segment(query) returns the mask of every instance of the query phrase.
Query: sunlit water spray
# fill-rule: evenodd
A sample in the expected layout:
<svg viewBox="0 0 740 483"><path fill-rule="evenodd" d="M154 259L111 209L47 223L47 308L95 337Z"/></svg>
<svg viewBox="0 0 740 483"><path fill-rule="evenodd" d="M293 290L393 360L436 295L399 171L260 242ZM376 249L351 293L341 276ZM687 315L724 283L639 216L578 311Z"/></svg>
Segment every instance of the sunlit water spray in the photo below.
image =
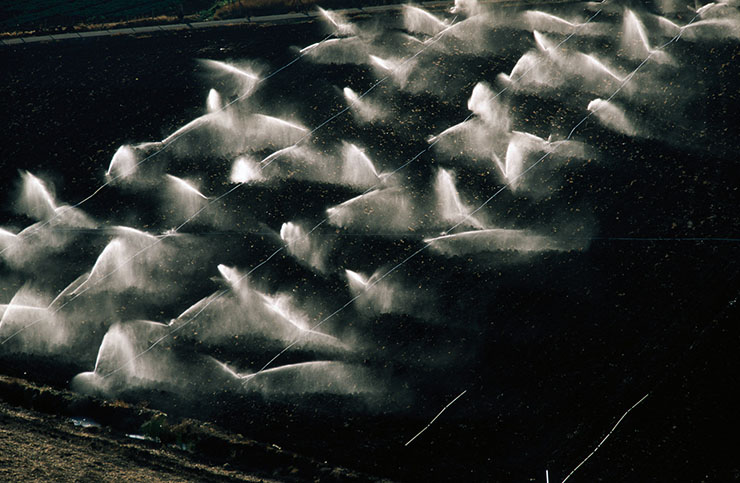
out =
<svg viewBox="0 0 740 483"><path fill-rule="evenodd" d="M393 187L374 190L346 201L336 206L327 209L327 217L330 223L339 227L386 231L386 230L406 232L417 224L414 218L414 206L406 193L400 188Z"/></svg>
<svg viewBox="0 0 740 483"><path fill-rule="evenodd" d="M262 181L265 179L259 162L247 156L241 156L236 159L232 165L230 176L230 181L233 183L245 183Z"/></svg>
<svg viewBox="0 0 740 483"><path fill-rule="evenodd" d="M21 172L22 185L21 194L18 201L18 205L20 212L38 220L44 220L54 217L57 206L55 200L46 184L39 178L28 172Z"/></svg>
<svg viewBox="0 0 740 483"><path fill-rule="evenodd" d="M299 133L307 133L309 129L296 123L275 117L267 115L261 114L256 114L255 116L270 129L279 129L289 131L295 131Z"/></svg>
<svg viewBox="0 0 740 483"><path fill-rule="evenodd" d="M492 129L499 132L509 132L511 123L507 106L502 103L487 84L479 82L474 87L467 104L469 110L478 116Z"/></svg>
<svg viewBox="0 0 740 483"><path fill-rule="evenodd" d="M246 96L253 92L261 80L257 73L249 69L239 67L231 63L220 61L207 59L200 62L217 74L227 76L235 81L237 86L237 92L240 97Z"/></svg>
<svg viewBox="0 0 740 483"><path fill-rule="evenodd" d="M431 36L437 35L449 26L447 22L438 18L429 12L418 7L407 5L403 5L403 16L404 26L409 32L425 34Z"/></svg>
<svg viewBox="0 0 740 483"><path fill-rule="evenodd" d="M309 59L314 62L322 64L331 64L335 63L348 64L354 64L358 65L367 63L367 57L370 47L368 42L358 36L346 37L330 39L319 43L312 44L300 50L300 53L304 55Z"/></svg>
<svg viewBox="0 0 740 483"><path fill-rule="evenodd" d="M560 34L568 34L573 32L577 29L581 28L581 34L583 34L583 23L572 22L552 14L543 11L535 10L527 10L523 15L525 21L530 29Z"/></svg>
<svg viewBox="0 0 740 483"><path fill-rule="evenodd" d="M297 331L297 338L304 339L304 343L308 343L315 346L327 346L347 348L340 340L333 336L311 329L308 321L303 314L294 310L291 306L292 302L288 297L280 296L272 296L265 294L259 294L266 307L273 313L278 316L281 321L285 322L291 327Z"/></svg>
<svg viewBox="0 0 740 483"><path fill-rule="evenodd" d="M191 121L179 128L160 142L165 145L172 143L183 135L195 132L204 128L229 128L233 126L233 120L230 114L225 111L219 111L217 112L209 113L199 117Z"/></svg>
<svg viewBox="0 0 740 483"><path fill-rule="evenodd" d="M639 134L633 124L628 118L624 109L612 102L600 99L595 99L588 103L587 108L604 126L622 134L630 136L635 136Z"/></svg>
<svg viewBox="0 0 740 483"><path fill-rule="evenodd" d="M335 34L344 37L354 35L356 34L356 27L340 14L338 12L328 11L320 7L317 7L323 20L328 23Z"/></svg>
<svg viewBox="0 0 740 483"><path fill-rule="evenodd" d="M476 253L502 251L512 251L525 253L567 249L564 245L552 238L536 234L526 230L505 229L495 228L463 232L425 239L425 243L429 243L432 250L451 256L459 256Z"/></svg>
<svg viewBox="0 0 740 483"><path fill-rule="evenodd" d="M137 170L138 159L134 149L129 145L121 145L112 158L105 176L109 179L125 179L135 174Z"/></svg>
<svg viewBox="0 0 740 483"><path fill-rule="evenodd" d="M363 150L353 144L344 142L342 149L342 182L353 186L364 187L374 187L380 180L380 176L373 163Z"/></svg>
<svg viewBox="0 0 740 483"><path fill-rule="evenodd" d="M8 304L0 305L0 340L4 340L15 334L21 335L13 340L16 346L31 351L44 351L55 352L66 343L70 334L68 329L54 313L49 310L48 298L27 284L16 292Z"/></svg>
<svg viewBox="0 0 740 483"><path fill-rule="evenodd" d="M381 269L377 270L369 277L359 272L348 269L344 269L344 274L356 308L367 317L373 318L380 314L406 314L423 319L429 316L434 317L435 301L430 298L420 294L412 288L406 286L402 281L389 279L384 276L388 273Z"/></svg>
<svg viewBox="0 0 740 483"><path fill-rule="evenodd" d="M117 293L127 289L136 289L144 291L155 291L159 288L153 284L152 277L153 272L162 268L159 263L165 248L158 241L157 237L129 227L115 227L115 238L109 242L100 254L88 275L83 276L84 282L80 283L71 294L76 295L106 291Z"/></svg>
<svg viewBox="0 0 740 483"><path fill-rule="evenodd" d="M206 104L207 112L212 113L222 110L225 106L222 100L221 96L218 91L214 89L210 89L207 99Z"/></svg>
<svg viewBox="0 0 740 483"><path fill-rule="evenodd" d="M481 13L481 7L478 0L455 0L453 7L450 8L450 13L455 14L462 14L470 16L476 15Z"/></svg>
<svg viewBox="0 0 740 483"><path fill-rule="evenodd" d="M343 94L348 105L349 105L354 116L361 121L368 122L384 117L384 113L382 109L370 101L364 98L360 98L358 94L347 86L343 90Z"/></svg>
<svg viewBox="0 0 740 483"><path fill-rule="evenodd" d="M371 54L369 55L370 63L378 69L382 75L389 75L402 89L406 86L408 82L410 74L415 67L415 63L407 61L406 62L396 59L385 59Z"/></svg>
<svg viewBox="0 0 740 483"><path fill-rule="evenodd" d="M666 63L670 61L669 56L663 51L652 48L646 31L643 24L637 16L634 11L626 8L623 19L621 44L622 50L629 58L636 60L642 60L649 56L656 62L661 63Z"/></svg>
<svg viewBox="0 0 740 483"><path fill-rule="evenodd" d="M396 296L397 295L387 281L383 281L377 282L378 274L368 278L360 273L345 268L345 274L350 291L353 296L358 298L356 305L368 307L375 313L391 313L397 305Z"/></svg>
<svg viewBox="0 0 740 483"><path fill-rule="evenodd" d="M370 379L363 369L345 363L328 360L321 360L288 364L252 373L239 373L223 363L217 361L224 374L240 382L242 390L249 392L257 392L270 396L277 396L296 395L314 393L337 394L355 394L371 392Z"/></svg>
<svg viewBox="0 0 740 483"><path fill-rule="evenodd" d="M182 368L177 366L166 352L145 352L149 340L160 337L167 332L167 326L158 322L144 321L133 321L113 324L105 334L99 348L93 371L80 373L71 380L72 390L87 394L96 394L111 397L120 391L129 388L157 386L161 389L173 383L177 378L174 374L183 373Z"/></svg>
<svg viewBox="0 0 740 483"><path fill-rule="evenodd" d="M190 182L181 178L166 173L167 186L166 187L165 195L167 206L166 211L176 216L177 220L189 220L201 211L208 203L208 198L204 195Z"/></svg>
<svg viewBox="0 0 740 483"><path fill-rule="evenodd" d="M454 179L451 172L444 169L440 169L437 174L434 188L436 197L437 211L441 221L447 224L462 224L476 228L482 229L484 225L475 217L471 215L472 209L463 203L456 188Z"/></svg>
<svg viewBox="0 0 740 483"><path fill-rule="evenodd" d="M287 222L282 225L280 231L280 237L286 244L289 253L301 262L318 271L323 272L327 269L326 264L327 253L329 246L327 243L311 238L307 231L301 225L291 222Z"/></svg>

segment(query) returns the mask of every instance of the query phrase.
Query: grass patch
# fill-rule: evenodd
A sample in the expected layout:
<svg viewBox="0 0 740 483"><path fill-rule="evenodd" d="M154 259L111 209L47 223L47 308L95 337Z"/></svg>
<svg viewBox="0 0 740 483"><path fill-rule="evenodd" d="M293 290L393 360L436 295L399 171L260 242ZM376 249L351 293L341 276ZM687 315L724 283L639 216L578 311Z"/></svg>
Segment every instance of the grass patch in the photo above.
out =
<svg viewBox="0 0 740 483"><path fill-rule="evenodd" d="M165 21L182 21L186 19L199 20L203 13L213 6L214 0L90 0L65 1L61 0L38 0L8 1L0 0L0 31L23 33L32 32L53 32L89 29L94 26L109 25L132 26L155 20L161 23Z"/></svg>
<svg viewBox="0 0 740 483"><path fill-rule="evenodd" d="M226 0L216 4L212 10L212 19L221 19L240 18L252 16L266 15L293 12L301 12L311 10L318 6L328 9L359 7L403 3L398 0L368 0L361 2L349 0Z"/></svg>

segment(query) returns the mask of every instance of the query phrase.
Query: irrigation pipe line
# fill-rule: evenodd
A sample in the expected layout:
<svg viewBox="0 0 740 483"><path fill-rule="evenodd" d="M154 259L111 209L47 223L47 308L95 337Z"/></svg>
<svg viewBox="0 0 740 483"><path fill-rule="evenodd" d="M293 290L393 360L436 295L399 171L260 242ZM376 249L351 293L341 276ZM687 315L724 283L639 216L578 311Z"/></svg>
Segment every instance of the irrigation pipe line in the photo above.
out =
<svg viewBox="0 0 740 483"><path fill-rule="evenodd" d="M143 248L96 282L96 284L87 287L55 310L49 315L53 315L95 286L115 273L129 262L148 249L160 243L163 239L176 233L205 209L227 196L245 183L239 183L229 190L211 201L169 233L160 237L152 244ZM356 103L401 67L440 40L446 32L455 26L456 15L452 20L452 24L434 36L434 40L394 68L391 73L383 77L342 110L329 118L300 139L292 146L295 146L332 120L351 109ZM212 298L190 319L158 339L146 349L122 365L104 376L112 375L150 351L163 340L186 326L196 318L213 302L231 290L225 289ZM371 284L362 292L351 299L337 310L311 328L310 331L318 327L348 306L387 276L431 244L426 242L422 247ZM432 148L440 140L438 139L432 143L398 168L390 173L391 175L403 169ZM236 281L240 282L279 253L285 249L287 245L283 245L256 266ZM256 374L263 372L274 361L301 340L301 334L260 369ZM559 48L577 33L577 31L600 14L602 10L598 11L562 40L555 48ZM21 328L1 342L1 346L28 328L38 324L44 319L40 319ZM303 236L307 237L329 219L325 218ZM268 78L296 61L310 50L271 74ZM520 75L517 80L521 79L539 63L536 63ZM161 150L140 161L136 167L160 152ZM363 195L378 187L379 182L365 191ZM494 99L507 90L508 86L495 95ZM276 157L260 168L263 169L278 157ZM92 197L95 193L76 205L78 206ZM463 122L471 118L475 113L470 113ZM324 42L334 35L333 33L321 41ZM514 181L525 173L521 173L518 177L513 179L509 183ZM111 180L103 186L99 190L114 180ZM237 101L235 98L229 105Z"/></svg>
<svg viewBox="0 0 740 483"><path fill-rule="evenodd" d="M311 327L308 331L313 331L347 307L351 304L366 292L424 250L432 244L426 242L424 245L385 273L366 287L362 292L352 298L338 309ZM128 361L118 368L103 376L106 377L119 371L123 368L154 348L158 344L163 340L190 323L214 301L225 294L230 290L226 289L213 298L198 312L190 319L156 341L147 349ZM552 151L546 153L536 162L527 169L514 178L510 180L483 203L459 222L451 227L447 232L452 231L485 206L499 194L519 178L523 176L532 169L543 161ZM655 51L663 48L680 37L680 33L698 17L696 15L687 25L682 28L678 35L671 40L655 50L651 51L647 58L629 75L616 91L611 95L609 99L613 98L634 75L649 59ZM266 363L255 375L264 371L278 358L301 340L303 334L300 334L297 338ZM284 245L238 280L241 281L258 268L263 265L278 253L286 248ZM2 342L0 345L4 344L13 337L30 326L34 325L43 319L39 320L20 329ZM223 198L241 186L240 183L228 191L211 202L207 206ZM134 258L144 251L158 243L167 236L172 235L165 235L149 246L138 252L125 263ZM571 132L566 140L572 136L576 128L588 119L593 112L581 120ZM323 123L311 132L314 132L338 115L350 109L351 105L338 114ZM180 229L197 215L201 211L207 207L204 207L197 213L180 225L175 231ZM358 100L383 81L389 77L389 74L371 87L363 96L359 96ZM307 236L325 222L328 220L325 219L320 222L310 231L305 235ZM431 148L435 143L428 147L411 160L418 158L422 154ZM441 34L449 30L454 24L449 27L438 34L439 36L435 42L441 39ZM416 57L423 51L427 49L432 43L431 43L411 57ZM571 38L577 32L573 32L563 41L558 46L562 45L565 41ZM73 300L73 299L64 304L54 312L52 314L57 312ZM106 277L112 275L119 268L124 265L120 265L117 269L109 273ZM587 21L590 21L602 11L600 10ZM409 60L409 58L393 70L396 70ZM412 161L409 161L401 167L408 165ZM587 22L580 25L579 28L586 24ZM471 114L465 119L468 119L473 115ZM507 86L499 95L508 88ZM532 69L530 68L525 73Z"/></svg>
<svg viewBox="0 0 740 483"><path fill-rule="evenodd" d="M700 236L686 237L634 236L574 236L562 238L567 240L586 241L663 242L723 242L736 243L740 242L740 237L704 237ZM252 231L248 230L242 231L222 230L220 231L203 231L195 233L201 237L232 237L255 236L274 236L276 231ZM314 236L335 237L385 237L398 235L398 231L377 231L372 233L358 232L343 232L319 233ZM91 229L61 228L50 230L58 233L99 234L101 230ZM298 240L302 239L307 235L303 235ZM367 190L362 194L367 194Z"/></svg>
<svg viewBox="0 0 740 483"><path fill-rule="evenodd" d="M422 246L375 280L367 285L364 290L350 299L343 305L307 330L313 331L335 316L400 267L430 246L431 242L425 242ZM254 374L257 375L265 370L284 353L301 341L303 334L301 333L296 339L279 352ZM556 46L558 48L571 38L581 28L600 14L601 10L599 10L585 22ZM506 183L493 197L489 198L486 203L528 171L528 169ZM437 143L440 139L437 139L412 159L416 159ZM473 215L474 212L465 217L462 221L456 224L451 228L446 231L448 232L456 228L466 219ZM517 80L519 80L535 66L533 65L522 74ZM507 86L493 98L495 98L502 94L509 87ZM465 119L466 121L474 115L471 113ZM404 167L412 162L410 161L402 165ZM480 206L475 211L480 210L483 206ZM321 223L326 222L325 218Z"/></svg>
<svg viewBox="0 0 740 483"><path fill-rule="evenodd" d="M408 446L430 427L447 409L465 394L468 390L463 390L459 395L452 400L432 419L426 426L407 442L406 442L404 446Z"/></svg>
<svg viewBox="0 0 740 483"><path fill-rule="evenodd" d="M175 228L164 235L158 236L156 241L136 252L94 283L86 287L53 311L48 315L54 315L69 304L120 270L128 263L149 249L161 243L164 239L177 233L206 209L235 191L247 183L238 183L233 187L209 202ZM297 145L327 124L351 109L357 102L392 75L387 74L359 96L347 106L324 121L302 137L294 144L282 149L288 149ZM396 66L392 72L396 71L436 43L455 25L456 15L449 26L434 36L434 40ZM143 352L134 357L131 361L136 360L174 332L185 326L201 313L205 308L218 298L228 292L228 288L211 300L191 319L156 341ZM74 205L64 208L69 209L77 207L89 200L104 188L124 175L120 174L109 180L86 198ZM284 244L251 270L236 281L241 281L286 248ZM43 317L31 323L22 327L2 341L1 346L25 330L43 321ZM187 132L183 132L160 149L137 163L135 168L162 152L171 144ZM303 52L289 63L259 81L266 80L297 61L312 49ZM389 174L394 174L427 151L429 146L408 162ZM312 228L305 236L309 235L329 219L325 218ZM271 160L259 169L263 170L279 157L273 155ZM332 37L333 32L312 48L315 48ZM241 99L237 98L220 109L223 110ZM37 228L39 229L49 223L60 214L56 215ZM381 183L377 183L365 191L363 195L368 193ZM122 368L118 368L108 375L117 372ZM250 94L244 94L241 98L245 97ZM6 247L0 254L8 248Z"/></svg>
<svg viewBox="0 0 740 483"><path fill-rule="evenodd" d="M390 269L367 286L364 291L353 297L338 309L314 325L308 330L313 331L351 304L366 292L406 263L431 245L431 242L426 242L424 245ZM553 151L548 151L527 169L523 171L518 175L506 183L479 206L464 218L447 230L448 233L458 227L467 219L468 219L488 204L515 181L520 178L533 169L547 158ZM613 98L657 50L661 50L674 41L678 40L683 29L692 23L697 17L696 15L675 37L661 46L651 52L645 60L637 66L612 95L609 99ZM262 372L284 353L300 341L302 334L276 355L255 374ZM591 113L576 125L576 127L580 126L584 121L590 117ZM575 131L575 127L570 133L567 139L571 138Z"/></svg>
<svg viewBox="0 0 740 483"><path fill-rule="evenodd" d="M367 286L363 291L353 297L338 309L307 330L303 332L259 369L254 375L258 375L267 369L272 363L302 340L303 334L314 330L349 306L366 292L377 284L406 262L432 244L426 242L422 247ZM195 314L187 321L161 337L153 343L149 347L103 377L107 377L119 371L151 350L163 340L192 322L213 302L230 291L230 289L225 289L211 299ZM347 107L321 124L310 133L312 133L330 121L351 108L356 102L391 75L386 75L361 95ZM285 249L287 245L283 245L271 254L267 258L237 280L238 283L246 278L276 255ZM437 34L438 38L396 67L395 71L411 59L419 55L431 45L441 39L443 34L455 25L454 23ZM433 147L439 141L436 140L390 174L394 174L407 166ZM301 238L307 237L329 219L324 218ZM576 34L577 30L568 36L556 46L557 49ZM226 196L242 185L238 184L215 200L213 202ZM601 11L600 9L584 23L579 25L578 29L595 18ZM517 80L521 79L525 75L535 66L533 65L523 73ZM493 98L500 96L509 87L506 87ZM473 117L473 112L465 118L464 122ZM377 184L365 191L363 195L375 188ZM306 136L293 145L298 144ZM182 227L188 220L177 229Z"/></svg>
<svg viewBox="0 0 740 483"><path fill-rule="evenodd" d="M138 251L117 266L111 271L58 307L48 315L54 315L69 304L103 281L116 273L128 263L146 251L162 242L165 238L175 235L186 225L206 209L246 184L242 182L237 184L205 205L175 228L160 236L151 244ZM356 103L383 82L389 78L392 74L387 74L359 96L350 104L320 124L286 149L296 146L328 123L350 110ZM444 34L457 24L454 23L458 16L455 16L449 26L434 36L432 41L394 68L391 73L395 72L404 65L418 56L443 38ZM74 205L65 207L66 210L78 207L95 196L99 192L114 181L125 175L121 174L112 178L83 200ZM287 247L283 245L245 275L239 278L237 282L241 281ZM160 149L137 163L135 167L139 166L163 151L186 132L182 133L171 140ZM2 341L1 346L25 330L43 321L45 318L41 318L19 329ZM257 82L268 79L297 61L312 49L303 52L289 63ZM192 319L156 341L147 349L135 357L132 361L137 359L142 355L150 350L162 340L191 321ZM221 108L221 111L252 93L251 92L235 99ZM305 236L308 236L329 219L325 218L311 229ZM48 224L61 214L56 214L39 226L37 230ZM336 33L332 33L312 48L314 48L331 38ZM273 155L272 160L261 167L261 171L279 157ZM379 183L364 191L363 195L375 188ZM410 163L410 161L391 173L395 173ZM428 148L412 159L419 158ZM209 305L216 299L212 299L205 307ZM10 247L6 247L0 253L1 254ZM112 372L117 372L119 368Z"/></svg>
<svg viewBox="0 0 740 483"><path fill-rule="evenodd" d="M218 293L215 297L211 298L201 309L188 320L153 342L149 347L103 377L107 377L119 371L153 349L157 345L175 332L185 327L194 320L212 303L232 290L227 288ZM390 73L379 80L346 107L320 124L292 145L285 149L296 146L322 127L346 112L365 96L381 83L390 78ZM419 55L441 39L448 30L453 27L456 16L449 27L435 35L434 40L398 65L393 71L394 72L411 60ZM216 202L227 196L246 183L239 183L203 207L174 230L176 232L193 219L201 212ZM237 283L241 282L279 253L286 249L288 245L284 244L265 259L235 281ZM306 238L327 221L329 218L324 218L306 233L301 239ZM301 339L299 337L283 350L280 355L297 343ZM280 156L278 155L262 166L261 171ZM377 183L365 191L361 196L368 193L381 183ZM410 161L390 173L393 174L409 164ZM415 156L412 161L429 149L429 147ZM267 364L255 374L263 372L267 368ZM142 249L144 251L160 241ZM130 258L138 256L140 252Z"/></svg>
<svg viewBox="0 0 740 483"><path fill-rule="evenodd" d="M649 393L647 393L639 400L626 411L619 419L611 429L584 460L583 460L563 479L561 483L565 483L586 461L594 455L603 444L612 434L629 413L645 400L649 395Z"/></svg>

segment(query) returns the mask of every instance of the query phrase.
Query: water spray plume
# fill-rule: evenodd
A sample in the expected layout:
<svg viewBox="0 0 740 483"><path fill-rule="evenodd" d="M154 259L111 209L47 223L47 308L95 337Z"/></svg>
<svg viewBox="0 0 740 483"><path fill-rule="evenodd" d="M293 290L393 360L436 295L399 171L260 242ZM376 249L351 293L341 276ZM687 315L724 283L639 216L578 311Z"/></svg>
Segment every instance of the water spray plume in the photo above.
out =
<svg viewBox="0 0 740 483"><path fill-rule="evenodd" d="M136 154L131 146L122 144L116 152L111 160L109 167L106 173L107 178L124 179L136 173L138 160Z"/></svg>
<svg viewBox="0 0 740 483"><path fill-rule="evenodd" d="M207 99L207 103L206 104L208 113L212 113L217 112L225 108L221 96L218 91L214 89L210 89Z"/></svg>
<svg viewBox="0 0 740 483"><path fill-rule="evenodd" d="M22 189L18 205L22 213L38 220L44 220L54 217L57 206L55 200L46 184L39 178L26 171L21 173L22 183Z"/></svg>
<svg viewBox="0 0 740 483"><path fill-rule="evenodd" d="M241 156L235 160L232 166L230 177L230 181L233 183L247 183L255 181L263 181L265 178L260 167L260 163L247 156Z"/></svg>
<svg viewBox="0 0 740 483"><path fill-rule="evenodd" d="M351 36L356 34L356 27L347 21L343 16L336 12L327 11L320 7L317 7L322 17L330 26L336 35L344 37Z"/></svg>
<svg viewBox="0 0 740 483"><path fill-rule="evenodd" d="M603 125L620 133L631 136L635 136L639 133L628 118L624 110L613 102L600 99L595 99L588 103L587 109L596 116Z"/></svg>
<svg viewBox="0 0 740 483"><path fill-rule="evenodd" d="M622 28L622 36L621 45L622 49L629 58L637 60L641 60L649 56L657 63L666 63L671 60L664 51L652 49L647 33L643 24L637 16L635 12L629 9L625 9Z"/></svg>
<svg viewBox="0 0 740 483"><path fill-rule="evenodd" d="M437 203L437 210L442 222L446 224L451 224L462 223L477 228L482 229L483 225L479 220L472 216L470 216L472 209L464 204L461 200L459 195L451 172L444 169L440 169L435 180L435 191Z"/></svg>
<svg viewBox="0 0 740 483"><path fill-rule="evenodd" d="M366 187L373 187L379 182L380 176L369 157L359 148L353 144L344 142L342 150L343 163L342 168L342 182L353 186Z"/></svg>
<svg viewBox="0 0 740 483"><path fill-rule="evenodd" d="M404 27L409 31L415 33L420 33L432 36L439 34L449 26L447 22L438 18L427 11L420 8L409 5L403 5L403 12Z"/></svg>

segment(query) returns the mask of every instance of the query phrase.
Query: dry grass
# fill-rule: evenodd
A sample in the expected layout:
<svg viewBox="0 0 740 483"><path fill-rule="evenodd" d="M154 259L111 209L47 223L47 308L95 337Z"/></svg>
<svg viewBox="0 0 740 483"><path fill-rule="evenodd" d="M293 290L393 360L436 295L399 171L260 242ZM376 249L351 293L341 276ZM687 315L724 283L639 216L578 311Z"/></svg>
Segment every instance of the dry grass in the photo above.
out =
<svg viewBox="0 0 740 483"><path fill-rule="evenodd" d="M317 4L317 0L239 0L239 1L227 4L217 9L214 13L214 20L244 17L258 14L281 13L306 10Z"/></svg>
<svg viewBox="0 0 740 483"><path fill-rule="evenodd" d="M118 21L95 23L82 23L74 25L71 29L73 31L101 30L129 27L141 27L145 26L175 23L182 22L180 18L175 16L159 15L159 16L136 19L124 21Z"/></svg>
<svg viewBox="0 0 740 483"><path fill-rule="evenodd" d="M199 21L199 17L194 15L181 18L177 16L159 15L160 16L149 17L120 21L85 23L80 23L69 26L58 26L45 28L0 32L0 38L10 38L26 36L55 34L101 30L117 29L129 27L139 27L190 22Z"/></svg>

